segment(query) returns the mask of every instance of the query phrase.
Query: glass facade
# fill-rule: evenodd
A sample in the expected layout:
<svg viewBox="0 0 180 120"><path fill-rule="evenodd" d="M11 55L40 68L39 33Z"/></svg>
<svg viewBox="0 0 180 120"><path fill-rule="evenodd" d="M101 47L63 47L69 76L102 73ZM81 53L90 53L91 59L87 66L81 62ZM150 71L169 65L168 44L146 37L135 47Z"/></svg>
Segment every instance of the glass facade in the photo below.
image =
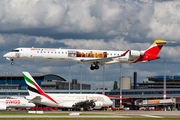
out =
<svg viewBox="0 0 180 120"><path fill-rule="evenodd" d="M25 81L23 76L21 75L0 75L0 89L15 89L26 90L27 86L26 82ZM59 76L51 74L47 74L49 75L32 75L32 76L39 86L41 86L41 82L45 80L47 81L51 81L55 80L60 81L66 81L65 79ZM21 87L14 87L13 85L19 86L18 85ZM1 94L3 94L2 92Z"/></svg>

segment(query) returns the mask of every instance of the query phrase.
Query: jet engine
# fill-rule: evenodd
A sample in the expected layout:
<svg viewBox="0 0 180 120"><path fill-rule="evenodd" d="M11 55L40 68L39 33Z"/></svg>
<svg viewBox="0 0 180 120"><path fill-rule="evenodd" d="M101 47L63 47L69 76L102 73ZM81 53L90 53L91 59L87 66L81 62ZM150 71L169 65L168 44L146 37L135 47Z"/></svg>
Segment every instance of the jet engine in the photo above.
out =
<svg viewBox="0 0 180 120"><path fill-rule="evenodd" d="M100 109L103 105L104 104L100 101L96 101L95 104L94 110L95 109Z"/></svg>
<svg viewBox="0 0 180 120"><path fill-rule="evenodd" d="M0 108L0 110L6 110L6 105L2 105L1 103Z"/></svg>
<svg viewBox="0 0 180 120"><path fill-rule="evenodd" d="M132 50L129 51L129 56L132 57L137 57L144 56L144 53L140 51Z"/></svg>

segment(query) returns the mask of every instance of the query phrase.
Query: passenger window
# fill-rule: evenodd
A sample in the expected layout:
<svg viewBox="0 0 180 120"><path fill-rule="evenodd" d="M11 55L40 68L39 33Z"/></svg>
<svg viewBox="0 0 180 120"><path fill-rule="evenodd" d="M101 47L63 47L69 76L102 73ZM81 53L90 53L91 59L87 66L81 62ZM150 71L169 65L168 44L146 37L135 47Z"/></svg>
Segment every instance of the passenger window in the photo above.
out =
<svg viewBox="0 0 180 120"><path fill-rule="evenodd" d="M44 53L46 53L45 50Z"/></svg>
<svg viewBox="0 0 180 120"><path fill-rule="evenodd" d="M63 52L62 53L63 55Z"/></svg>
<svg viewBox="0 0 180 120"><path fill-rule="evenodd" d="M51 53L53 53L52 51Z"/></svg>
<svg viewBox="0 0 180 120"><path fill-rule="evenodd" d="M39 53L39 51L36 52Z"/></svg>
<svg viewBox="0 0 180 120"><path fill-rule="evenodd" d="M57 53L60 54L60 52Z"/></svg>

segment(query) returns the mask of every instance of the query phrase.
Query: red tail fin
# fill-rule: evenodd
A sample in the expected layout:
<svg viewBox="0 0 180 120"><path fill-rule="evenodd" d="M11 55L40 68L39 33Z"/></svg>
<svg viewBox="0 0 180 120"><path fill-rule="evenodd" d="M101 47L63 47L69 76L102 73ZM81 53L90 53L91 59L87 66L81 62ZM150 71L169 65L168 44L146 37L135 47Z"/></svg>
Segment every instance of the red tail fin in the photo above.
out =
<svg viewBox="0 0 180 120"><path fill-rule="evenodd" d="M148 48L149 49L145 51L144 54L147 54L158 55L158 54L163 46L164 45L169 43L163 40L155 40L153 44Z"/></svg>
<svg viewBox="0 0 180 120"><path fill-rule="evenodd" d="M153 44L144 52L144 56L141 57L134 62L134 63L138 62L147 61L154 60L159 58L161 57L157 56L163 46L164 45L169 43L163 40L155 40Z"/></svg>

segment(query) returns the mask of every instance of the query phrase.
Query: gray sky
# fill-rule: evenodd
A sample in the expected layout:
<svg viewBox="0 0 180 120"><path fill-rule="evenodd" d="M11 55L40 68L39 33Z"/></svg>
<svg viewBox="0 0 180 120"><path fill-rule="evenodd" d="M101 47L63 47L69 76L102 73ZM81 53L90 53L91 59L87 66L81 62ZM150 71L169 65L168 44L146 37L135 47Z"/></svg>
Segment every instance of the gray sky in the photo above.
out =
<svg viewBox="0 0 180 120"><path fill-rule="evenodd" d="M167 59L167 75L180 75L179 67L180 55L179 57L180 47L180 28L180 1L174 0L157 0L159 1L151 0L0 0L0 56L15 48L22 47L61 48L85 49L120 50L145 50L157 39L176 42L175 45L171 43L163 47L160 53L161 58L150 62L131 64L122 64L122 75L132 77L135 70L138 74L138 83L146 79L146 77L160 75L164 75L164 59ZM71 65L71 78L76 78L80 82L80 65L82 65L83 71L83 83L88 83L92 85L92 88L103 87L102 80L103 82L103 66L98 70L92 71L89 69L90 65L69 62L33 61L15 61L14 66L10 65L10 61L5 60L3 57L0 57L0 73L2 74L6 73L19 74L23 71L27 71L31 73L47 73L56 74L61 76L68 80L69 71L67 66ZM119 79L120 68L119 64L105 65L106 71L105 69L106 74L105 79L107 88L112 89L114 81Z"/></svg>

